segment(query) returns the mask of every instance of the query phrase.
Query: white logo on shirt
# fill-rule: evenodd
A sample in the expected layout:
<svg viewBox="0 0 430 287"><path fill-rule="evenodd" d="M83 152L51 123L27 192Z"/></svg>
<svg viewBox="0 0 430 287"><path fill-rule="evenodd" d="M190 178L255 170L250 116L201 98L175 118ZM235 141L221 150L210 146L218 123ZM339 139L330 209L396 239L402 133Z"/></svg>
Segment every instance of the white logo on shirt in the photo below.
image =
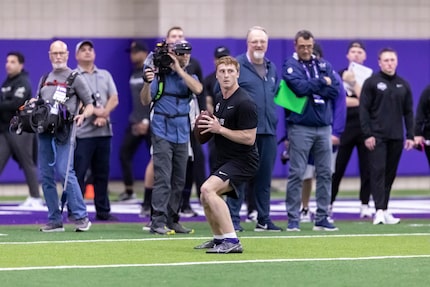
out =
<svg viewBox="0 0 430 287"><path fill-rule="evenodd" d="M20 87L18 88L17 88L15 92L15 96L19 98L24 98L25 91L26 91L25 87Z"/></svg>
<svg viewBox="0 0 430 287"><path fill-rule="evenodd" d="M387 85L383 82L379 82L377 85L377 89L383 91L387 89Z"/></svg>

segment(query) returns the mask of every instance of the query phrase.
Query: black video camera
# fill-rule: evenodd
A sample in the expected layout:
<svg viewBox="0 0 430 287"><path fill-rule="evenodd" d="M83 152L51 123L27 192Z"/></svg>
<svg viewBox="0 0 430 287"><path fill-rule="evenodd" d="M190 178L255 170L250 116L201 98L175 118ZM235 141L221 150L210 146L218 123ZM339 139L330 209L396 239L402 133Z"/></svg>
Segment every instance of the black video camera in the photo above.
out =
<svg viewBox="0 0 430 287"><path fill-rule="evenodd" d="M159 73L167 73L171 71L170 65L173 63L173 59L170 57L169 53L170 49L170 45L164 41L162 42L157 44L153 54L153 62L154 66L158 68Z"/></svg>
<svg viewBox="0 0 430 287"><path fill-rule="evenodd" d="M170 57L169 52L173 52L177 55L191 54L192 47L188 41L182 41L175 44L168 44L165 40L162 42L157 44L155 49L153 53L153 62L154 66L158 68L159 73L167 73L171 71L170 65L173 63L173 59Z"/></svg>

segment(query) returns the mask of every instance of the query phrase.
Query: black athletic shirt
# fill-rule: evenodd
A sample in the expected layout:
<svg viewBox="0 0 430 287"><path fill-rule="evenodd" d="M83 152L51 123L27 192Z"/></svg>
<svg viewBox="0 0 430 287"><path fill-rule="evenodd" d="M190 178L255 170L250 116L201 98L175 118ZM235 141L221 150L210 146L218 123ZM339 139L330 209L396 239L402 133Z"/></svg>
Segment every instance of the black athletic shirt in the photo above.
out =
<svg viewBox="0 0 430 287"><path fill-rule="evenodd" d="M257 127L257 110L256 105L252 98L247 94L245 90L239 87L228 99L223 99L221 93L218 93L215 98L214 115L218 118L221 125L232 130L239 130L252 129ZM234 159L246 161L258 161L258 154L255 143L251 146L237 143L230 140L216 133L214 139L219 161L226 161Z"/></svg>
<svg viewBox="0 0 430 287"><path fill-rule="evenodd" d="M393 140L400 140L404 139L404 127L405 125L407 139L413 139L414 133L413 129L414 121L413 117L412 94L409 84L402 78L396 75L391 76L381 72L373 75L364 82L361 93L360 100L360 118L362 130L366 138L372 136L379 138Z"/></svg>

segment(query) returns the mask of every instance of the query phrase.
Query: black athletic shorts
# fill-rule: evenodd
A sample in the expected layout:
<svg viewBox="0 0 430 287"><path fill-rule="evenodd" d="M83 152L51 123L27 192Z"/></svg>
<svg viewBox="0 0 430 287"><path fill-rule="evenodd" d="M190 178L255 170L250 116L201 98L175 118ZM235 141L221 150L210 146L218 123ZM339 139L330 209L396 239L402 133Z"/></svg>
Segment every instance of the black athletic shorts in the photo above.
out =
<svg viewBox="0 0 430 287"><path fill-rule="evenodd" d="M237 188L240 184L245 183L251 180L255 175L257 171L258 167L258 160L255 163L249 162L233 161L229 161L216 168L212 175L216 176L220 178L224 181L230 180L230 186L234 189L231 191L226 193L226 195L237 199L239 196Z"/></svg>

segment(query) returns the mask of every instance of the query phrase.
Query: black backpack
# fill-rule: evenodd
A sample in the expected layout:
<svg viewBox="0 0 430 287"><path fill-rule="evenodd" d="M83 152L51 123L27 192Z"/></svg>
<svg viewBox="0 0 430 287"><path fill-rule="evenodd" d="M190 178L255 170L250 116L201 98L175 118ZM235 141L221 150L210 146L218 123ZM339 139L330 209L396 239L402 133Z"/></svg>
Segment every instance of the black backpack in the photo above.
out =
<svg viewBox="0 0 430 287"><path fill-rule="evenodd" d="M23 132L36 133L50 133L58 135L63 134L69 123L73 121L73 115L71 115L64 105L46 103L40 96L40 90L45 84L48 74L42 75L37 101L26 101L26 103L19 108L15 116L11 119L10 126L10 130L18 134ZM71 88L75 79L79 72L73 71L67 78L65 83L66 85L66 93L69 100L74 94Z"/></svg>

